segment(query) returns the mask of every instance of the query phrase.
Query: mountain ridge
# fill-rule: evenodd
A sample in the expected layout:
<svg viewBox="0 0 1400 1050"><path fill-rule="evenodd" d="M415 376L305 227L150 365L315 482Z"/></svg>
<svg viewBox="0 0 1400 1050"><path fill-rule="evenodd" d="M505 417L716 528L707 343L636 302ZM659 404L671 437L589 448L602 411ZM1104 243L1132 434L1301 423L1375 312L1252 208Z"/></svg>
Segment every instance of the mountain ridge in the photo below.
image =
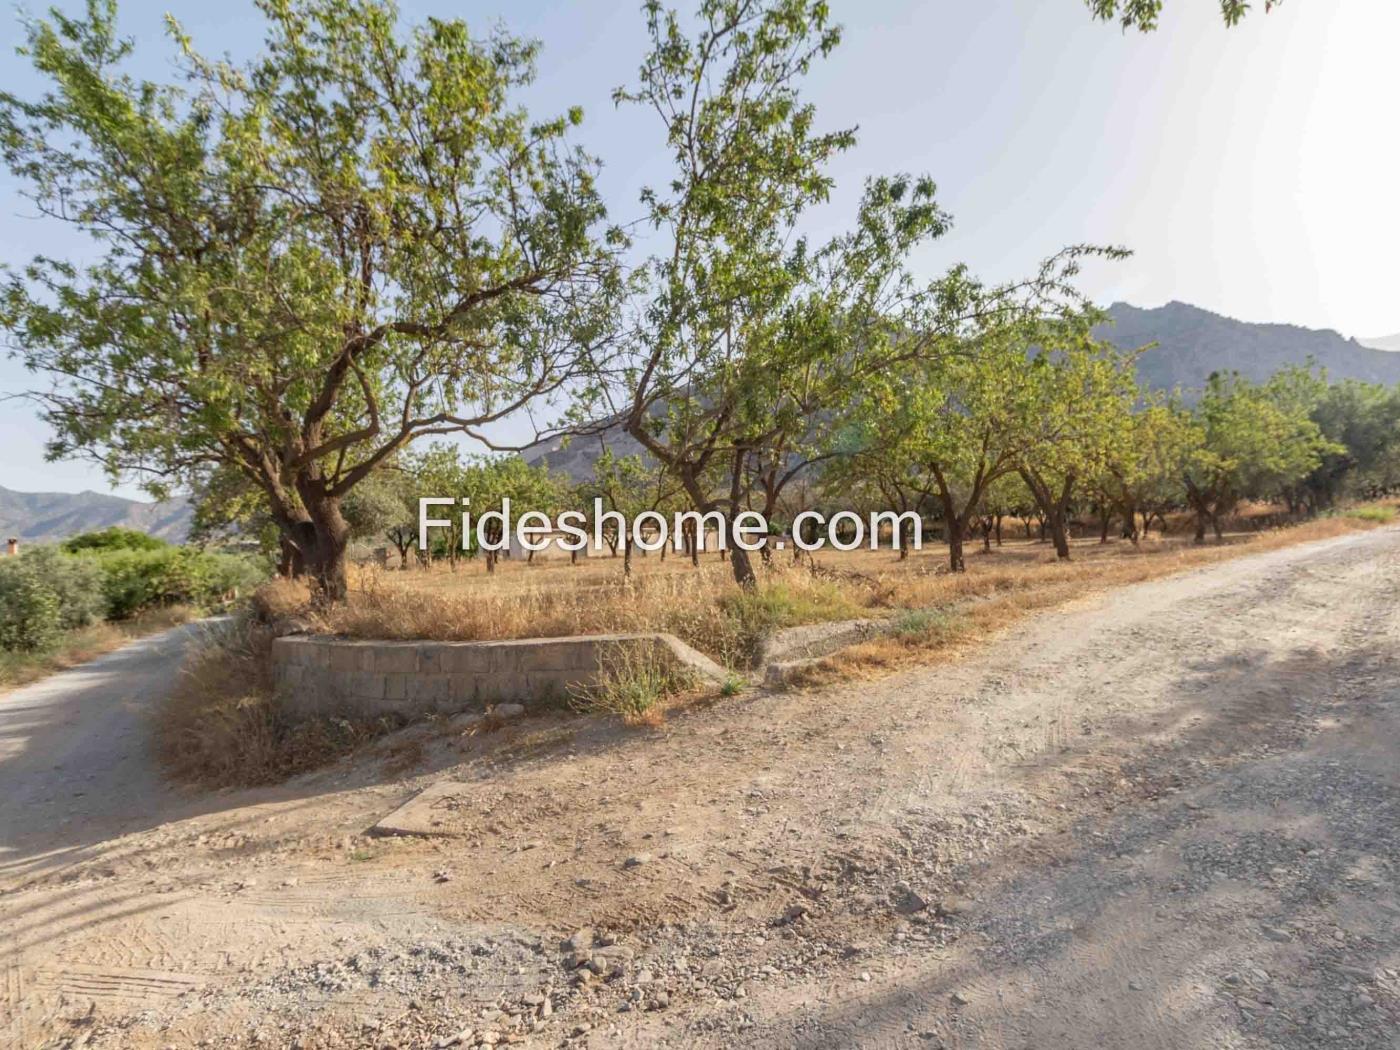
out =
<svg viewBox="0 0 1400 1050"><path fill-rule="evenodd" d="M0 538L16 537L23 543L55 542L76 534L115 526L134 529L173 542L182 542L188 535L192 521L192 509L187 501L143 502L88 490L78 493L46 492L21 492L0 486Z"/></svg>

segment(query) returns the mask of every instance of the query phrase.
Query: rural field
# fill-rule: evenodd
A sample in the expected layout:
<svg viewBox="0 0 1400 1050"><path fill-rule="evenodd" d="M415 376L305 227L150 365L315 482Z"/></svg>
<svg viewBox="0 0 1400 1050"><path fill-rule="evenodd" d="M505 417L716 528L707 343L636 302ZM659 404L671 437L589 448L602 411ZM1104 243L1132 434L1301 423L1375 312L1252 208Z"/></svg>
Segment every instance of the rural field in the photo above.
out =
<svg viewBox="0 0 1400 1050"><path fill-rule="evenodd" d="M1400 1016L1400 931L1392 889L1400 786L1395 779L1399 531L1337 527L1329 538L1240 544L1236 556L1173 560L1166 578L1107 587L1081 579L1079 596L978 637L955 654L811 687L706 700L671 710L662 724L635 729L571 713L537 715L467 736L435 722L390 735L344 763L273 788L190 794L163 782L132 733L181 638L127 651L16 694L5 710L40 745L4 767L4 820L31 815L5 857L0 934L8 948L6 1027L20 1045L389 1047L509 1043L593 1046L909 1046L1154 1045L1388 1046ZM447 810L432 838L372 837L367 830L421 787L446 779L469 785L471 805ZM79 715L96 704L107 713L85 733ZM1109 567L1087 546L1075 565Z"/></svg>

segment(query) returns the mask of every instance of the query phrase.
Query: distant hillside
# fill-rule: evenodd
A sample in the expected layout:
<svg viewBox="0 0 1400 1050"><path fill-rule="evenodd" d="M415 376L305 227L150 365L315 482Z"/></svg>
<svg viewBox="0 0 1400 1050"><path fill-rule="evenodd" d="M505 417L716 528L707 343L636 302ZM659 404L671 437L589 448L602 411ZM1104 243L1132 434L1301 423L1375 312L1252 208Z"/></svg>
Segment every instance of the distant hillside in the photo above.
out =
<svg viewBox="0 0 1400 1050"><path fill-rule="evenodd" d="M116 526L134 529L174 542L182 542L189 533L192 513L188 503L174 501L155 503L146 503L88 491L80 493L31 493L17 492L0 487L0 540L16 536L23 542L35 543L59 541L75 534Z"/></svg>
<svg viewBox="0 0 1400 1050"><path fill-rule="evenodd" d="M1310 359L1326 370L1331 380L1354 379L1390 385L1400 383L1400 354L1374 349L1331 330L1317 330L1279 324L1257 324L1235 320L1178 301L1158 308L1144 309L1122 303L1114 304L1108 312L1115 323L1101 327L1098 335L1125 349L1156 342L1157 346L1140 357L1138 371L1143 384L1156 389L1201 388L1212 371L1237 371L1251 380L1262 381L1286 365L1304 365Z"/></svg>
<svg viewBox="0 0 1400 1050"><path fill-rule="evenodd" d="M573 437L569 439L555 438L532 445L521 452L522 458L532 466L545 465L554 473L564 475L576 482L592 477L594 464L604 447L611 449L614 455L620 458L643 454L642 446L618 425L610 426L599 433Z"/></svg>
<svg viewBox="0 0 1400 1050"><path fill-rule="evenodd" d="M1389 385L1400 383L1400 353L1389 352L1391 347L1400 351L1400 335L1371 341L1369 346L1330 330L1316 330L1281 324L1257 324L1235 320L1188 304L1173 302L1157 308L1140 308L1117 302L1107 311L1114 322L1098 329L1098 336L1128 350L1156 343L1138 359L1139 379L1150 388L1167 390L1178 387L1188 392L1202 388L1212 371L1238 371L1253 381L1262 381L1288 365L1305 365L1310 360L1327 370L1330 380L1355 379ZM528 463L541 463L578 481L591 475L600 447L605 444L619 456L637 454L641 446L615 426L598 435L577 438L567 444L558 439L538 444L522 453Z"/></svg>

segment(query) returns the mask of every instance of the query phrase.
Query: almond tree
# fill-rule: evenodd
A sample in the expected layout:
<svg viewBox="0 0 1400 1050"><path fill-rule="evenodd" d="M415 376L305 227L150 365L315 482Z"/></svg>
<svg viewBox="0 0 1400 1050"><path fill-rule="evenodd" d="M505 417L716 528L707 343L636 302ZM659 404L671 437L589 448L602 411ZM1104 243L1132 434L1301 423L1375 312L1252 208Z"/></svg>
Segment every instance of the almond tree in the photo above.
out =
<svg viewBox="0 0 1400 1050"><path fill-rule="evenodd" d="M1198 438L1189 414L1175 398L1152 398L1132 413L1127 440L1121 443L1096 475L1093 481L1097 498L1121 514L1127 535L1135 545L1147 533L1155 517L1164 527L1166 512L1183 504L1183 478L1188 458Z"/></svg>
<svg viewBox="0 0 1400 1050"><path fill-rule="evenodd" d="M1262 385L1251 384L1237 373L1213 373L1193 412L1194 440L1183 471L1186 499L1195 514L1195 542L1203 543L1208 525L1219 541L1222 535L1222 521L1244 498L1274 497L1318 467L1324 455L1340 447L1324 437L1284 375Z"/></svg>
<svg viewBox="0 0 1400 1050"><path fill-rule="evenodd" d="M89 0L85 16L27 21L27 54L49 87L35 99L0 94L0 156L42 215L89 238L94 262L40 257L5 281L0 315L13 352L51 383L34 391L55 431L51 456L90 456L116 475L139 475L158 493L219 469L235 470L257 488L288 545L330 600L344 595L345 496L408 443L427 434L471 433L567 388L606 331L610 309L598 296L612 278L611 258L599 241L603 210L594 188L595 163L565 138L580 112L534 123L513 98L532 78L536 46L499 32L475 38L462 21L435 19L401 30L394 6L380 0L257 0L268 27L262 54L242 67L205 60L172 20L176 72L169 84L136 79L121 69L133 46L115 34L115 0Z"/></svg>
<svg viewBox="0 0 1400 1050"><path fill-rule="evenodd" d="M1038 388L1037 411L1031 419L1026 451L1016 469L1044 517L1058 559L1069 560L1068 510L1079 485L1105 470L1130 438L1130 411L1137 391L1131 356L1092 341L1087 326L1097 318L1092 313L1084 316L1080 330L1067 332L1056 345L1036 354L1029 369Z"/></svg>
<svg viewBox="0 0 1400 1050"><path fill-rule="evenodd" d="M947 228L930 180L899 177L870 180L853 231L820 247L809 246L796 232L807 210L826 200L831 184L825 164L855 142L852 131L817 132L814 108L800 99L799 83L813 61L827 54L840 40L823 0L701 0L692 37L678 16L653 1L645 5L652 45L635 87L618 91L617 99L653 110L663 124L675 174L665 190L647 189L642 200L662 245L639 274L644 289L629 342L628 366L614 377L612 408L645 451L674 475L696 510L732 518L744 508L750 485L787 455L773 456L776 446L804 456L824 413L843 402L880 361L921 352L927 327L907 322L923 301L902 267L911 248ZM729 557L736 581L747 586L757 581L747 552L735 548ZM767 472L778 492L791 478L783 468Z"/></svg>

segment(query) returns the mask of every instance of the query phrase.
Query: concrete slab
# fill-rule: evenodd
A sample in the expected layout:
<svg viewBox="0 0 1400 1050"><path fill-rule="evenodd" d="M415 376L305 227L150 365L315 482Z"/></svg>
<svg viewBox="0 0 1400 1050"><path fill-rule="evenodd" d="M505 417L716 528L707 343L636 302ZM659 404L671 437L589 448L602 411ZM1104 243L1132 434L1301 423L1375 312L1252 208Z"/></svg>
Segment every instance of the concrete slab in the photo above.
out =
<svg viewBox="0 0 1400 1050"><path fill-rule="evenodd" d="M379 836L451 837L463 834L466 829L463 823L453 820L452 812L470 805L471 784L452 781L439 781L422 790L370 828L369 834Z"/></svg>

